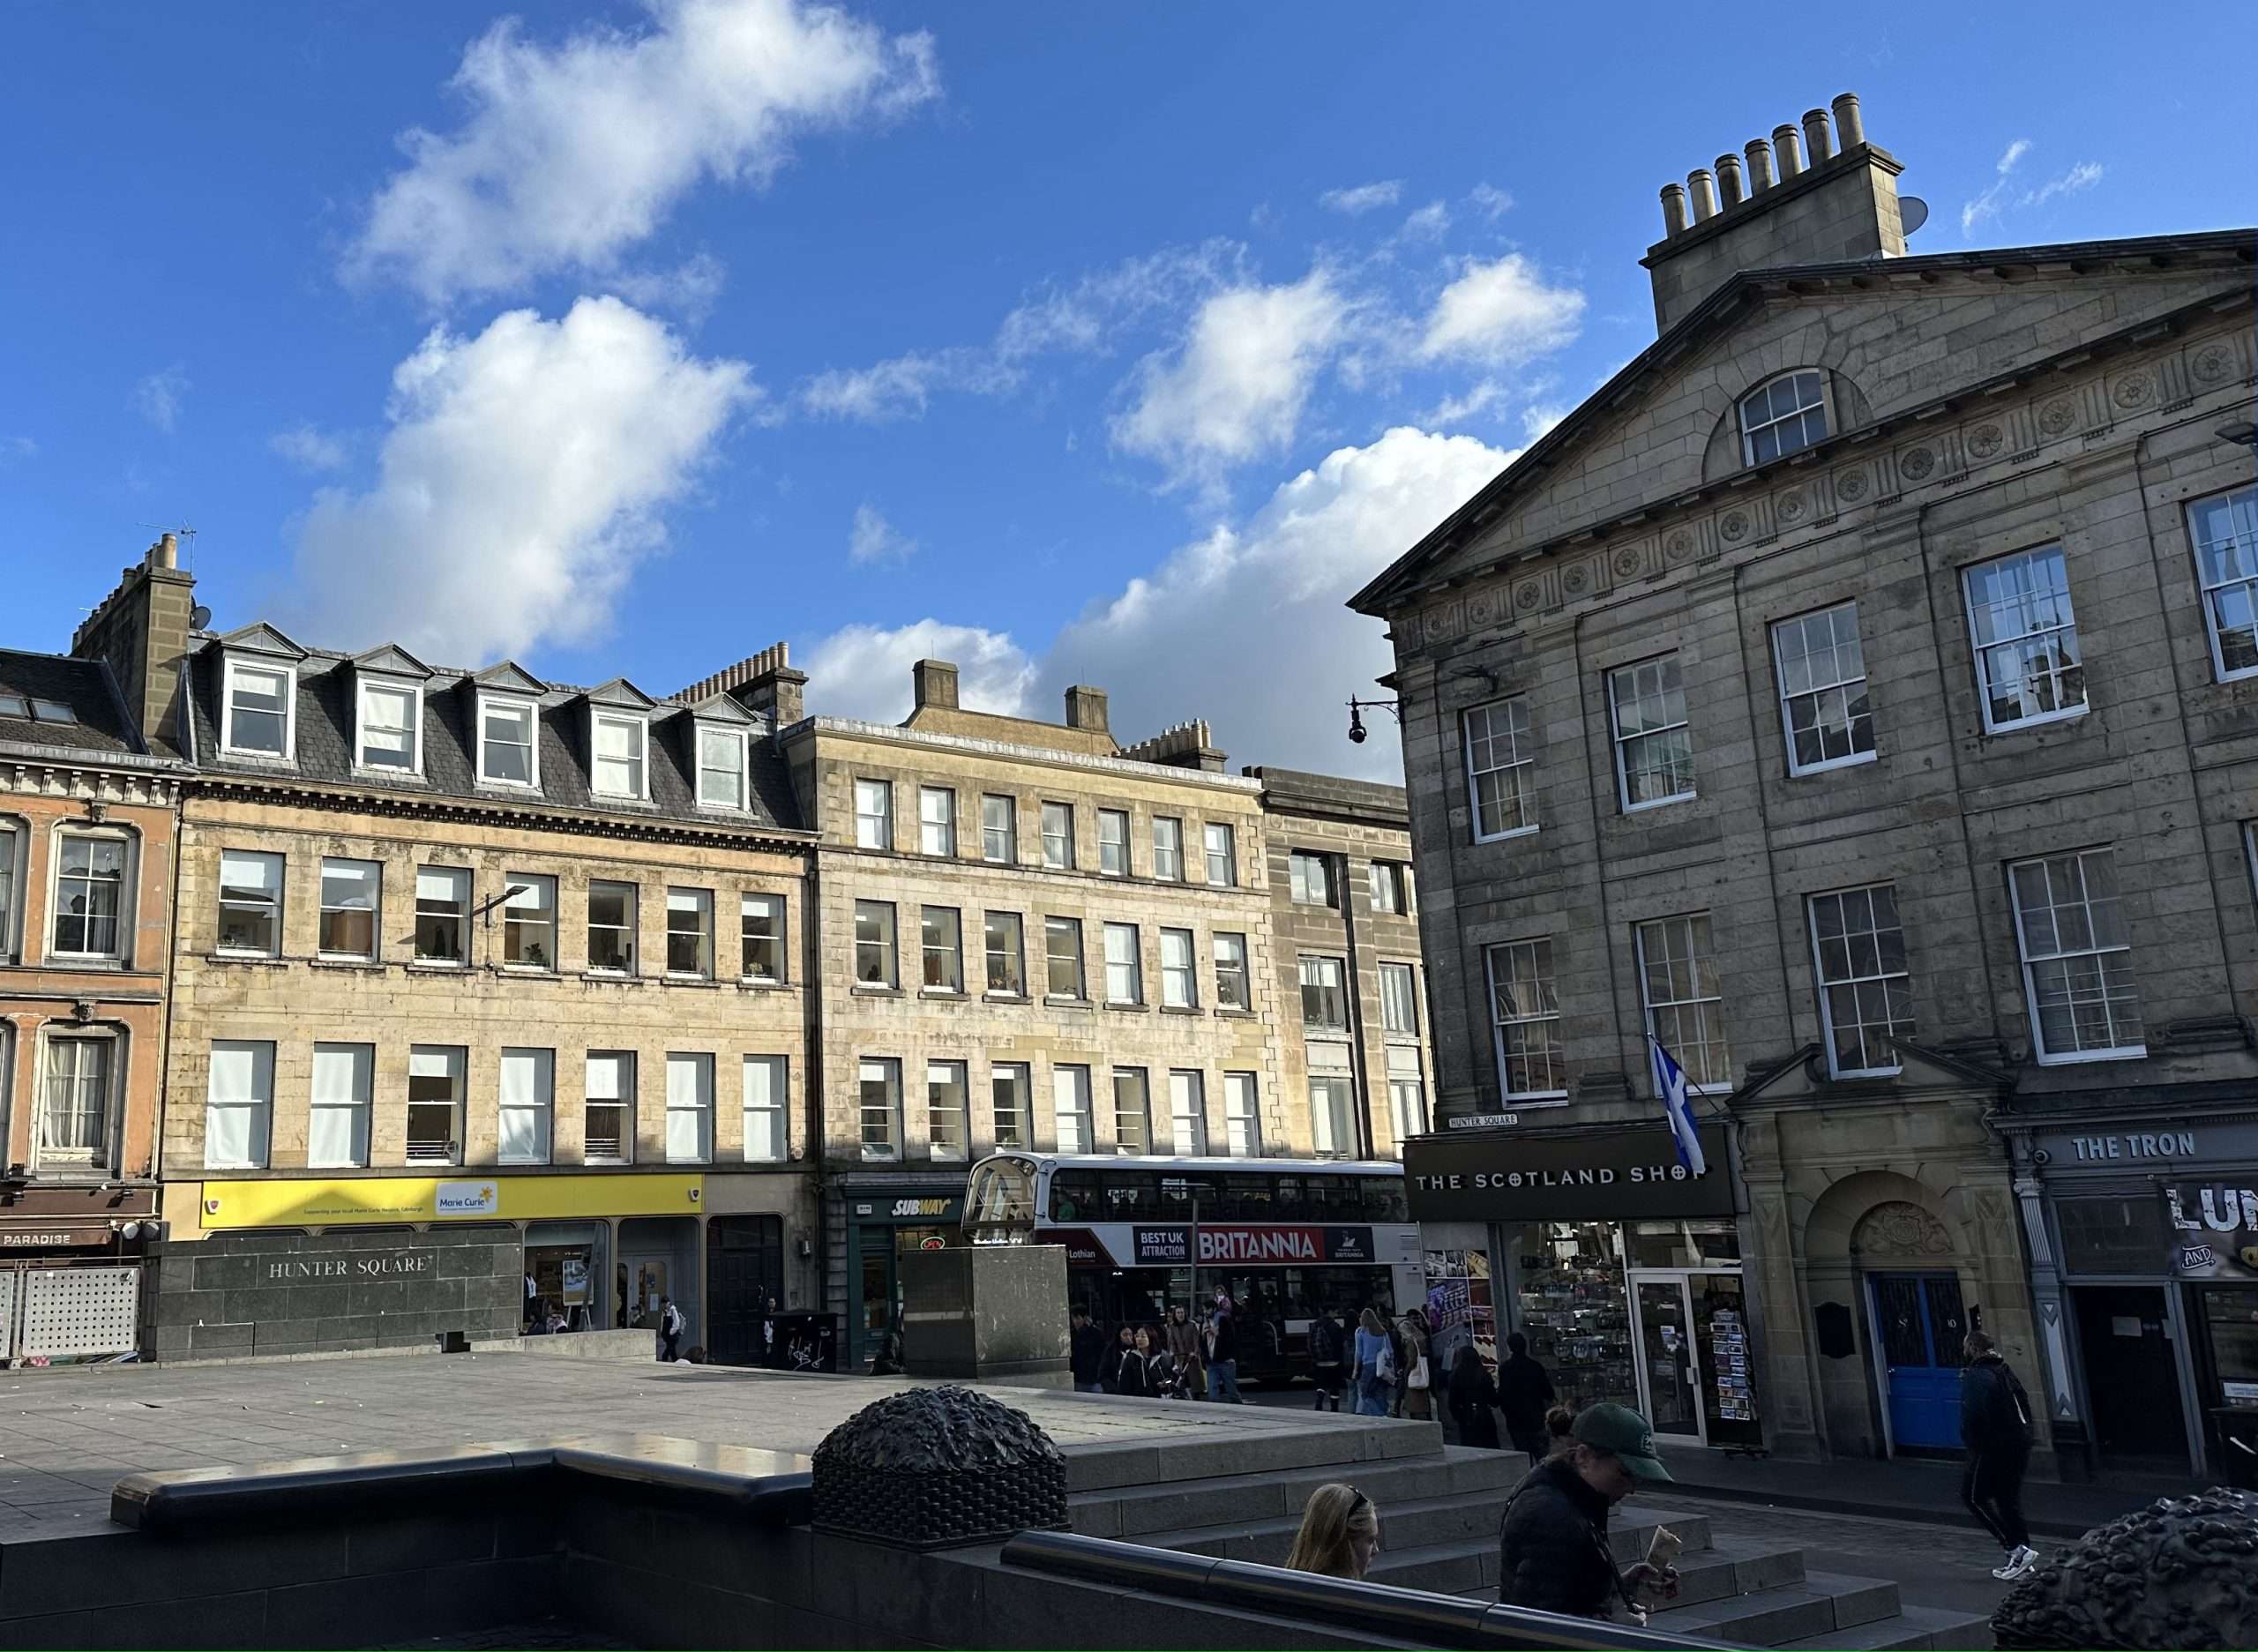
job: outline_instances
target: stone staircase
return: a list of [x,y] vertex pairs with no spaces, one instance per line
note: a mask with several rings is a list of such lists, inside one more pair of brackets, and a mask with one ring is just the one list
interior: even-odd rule
[[[1277,1469],[1083,1490],[1071,1498],[1070,1518],[1076,1532],[1207,1555],[1276,1565],[1283,1562],[1309,1491],[1329,1480],[1346,1480],[1374,1500],[1383,1516],[1383,1550],[1370,1575],[1374,1582],[1493,1600],[1498,1581],[1498,1531],[1505,1504],[1526,1464],[1518,1454],[1446,1446],[1411,1455],[1357,1457],[1350,1438],[1342,1439],[1343,1461],[1314,1463],[1306,1434]],[[1711,1515],[1672,1509],[1641,1497],[1619,1510],[1611,1534],[1620,1565],[1642,1558],[1656,1526],[1665,1526],[1681,1540],[1679,1598],[1655,1615],[1654,1627],[1751,1647],[1852,1648],[1985,1648],[1992,1644],[1985,1618],[1903,1603],[1895,1582],[1808,1570],[1802,1551],[1733,1538],[1727,1516],[1723,1532],[1713,1531]]]

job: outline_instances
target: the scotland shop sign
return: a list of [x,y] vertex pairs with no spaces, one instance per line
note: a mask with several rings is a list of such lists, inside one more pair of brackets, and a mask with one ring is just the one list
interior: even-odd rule
[[1707,1170],[1697,1177],[1679,1164],[1669,1131],[1664,1125],[1555,1136],[1509,1135],[1412,1138],[1404,1146],[1411,1215],[1419,1222],[1610,1219],[1732,1215],[1735,1208],[1724,1133],[1716,1125],[1705,1123],[1698,1127]]

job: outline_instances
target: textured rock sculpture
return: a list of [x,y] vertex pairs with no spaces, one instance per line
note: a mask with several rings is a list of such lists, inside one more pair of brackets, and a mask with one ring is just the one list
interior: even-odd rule
[[2093,1530],[2056,1553],[2007,1595],[1991,1619],[2000,1648],[2187,1648],[2191,1652],[2258,1647],[2258,1496],[2217,1487],[2195,1498],[2163,1499]]
[[975,1390],[946,1385],[901,1392],[866,1406],[830,1431],[812,1455],[812,1521],[818,1529],[916,1550],[997,1541],[1025,1529],[1065,1528],[1065,1462],[1056,1444],[1025,1414]]

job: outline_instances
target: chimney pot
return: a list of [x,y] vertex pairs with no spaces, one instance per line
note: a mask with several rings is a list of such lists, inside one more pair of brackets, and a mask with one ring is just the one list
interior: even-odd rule
[[1847,151],[1863,145],[1866,142],[1858,98],[1855,93],[1846,92],[1832,100],[1836,138],[1842,149]]
[[1770,189],[1774,183],[1772,153],[1768,144],[1762,137],[1751,140],[1744,146],[1748,166],[1750,193],[1752,198]]
[[1684,232],[1688,226],[1686,193],[1682,186],[1675,182],[1664,185],[1660,192],[1666,236],[1675,236]]
[[1107,691],[1094,687],[1077,684],[1065,691],[1066,727],[1093,733],[1110,734]]
[[957,709],[959,706],[959,668],[953,663],[931,659],[916,662],[913,667],[914,703],[916,708]]
[[1698,224],[1716,216],[1718,209],[1711,173],[1707,168],[1696,168],[1688,175],[1687,183],[1692,200],[1694,221]]
[[164,532],[151,549],[147,562],[148,567],[157,570],[170,570],[177,567],[177,536],[173,531]]
[[1815,168],[1831,158],[1833,152],[1828,113],[1824,108],[1813,108],[1803,114],[1802,122],[1809,154],[1809,164]]
[[1718,157],[1715,163],[1722,210],[1728,210],[1741,204],[1744,198],[1740,160],[1737,155],[1729,153]]
[[1777,161],[1777,170],[1780,182],[1784,183],[1801,174],[1805,168],[1802,154],[1800,135],[1794,124],[1783,123],[1775,128],[1772,138]]

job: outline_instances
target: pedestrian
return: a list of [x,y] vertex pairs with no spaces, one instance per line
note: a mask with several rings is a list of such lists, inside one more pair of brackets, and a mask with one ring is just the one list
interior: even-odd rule
[[2037,1559],[2021,1507],[2021,1489],[2033,1440],[2028,1398],[2023,1387],[1985,1333],[1972,1329],[1964,1339],[1960,1430],[1968,1454],[1962,1485],[1963,1502],[2005,1550],[2005,1563],[1992,1572],[2000,1581],[2016,1581],[2034,1569]]
[[1118,1364],[1115,1391],[1125,1397],[1155,1398],[1153,1361],[1155,1346],[1151,1331],[1141,1326],[1127,1331],[1128,1343]]
[[1396,1415],[1421,1420],[1432,1418],[1431,1351],[1432,1341],[1424,1311],[1416,1305],[1406,1312],[1400,1322],[1402,1372],[1396,1403]]
[[1387,1417],[1395,1377],[1393,1346],[1385,1323],[1373,1307],[1363,1309],[1355,1339],[1351,1379],[1356,1397],[1354,1409],[1357,1415]]
[[1070,1365],[1074,1388],[1082,1393],[1103,1393],[1099,1370],[1107,1352],[1103,1330],[1091,1323],[1086,1309],[1078,1306],[1070,1314]]
[[1634,1596],[1641,1587],[1656,1586],[1666,1598],[1676,1595],[1676,1570],[1641,1562],[1619,1574],[1606,1529],[1610,1510],[1643,1483],[1670,1484],[1671,1477],[1656,1454],[1652,1431],[1644,1417],[1627,1407],[1601,1402],[1574,1417],[1565,1446],[1527,1473],[1507,1504],[1500,1531],[1500,1603],[1583,1618],[1622,1617],[1643,1624],[1647,1612]]
[[1556,1395],[1550,1377],[1541,1364],[1529,1353],[1526,1336],[1517,1331],[1507,1337],[1508,1357],[1499,1372],[1497,1402],[1504,1416],[1507,1431],[1514,1447],[1527,1453],[1532,1467],[1541,1461],[1550,1448],[1545,1418]]
[[1496,1450],[1500,1445],[1495,1410],[1499,1402],[1499,1388],[1476,1349],[1469,1343],[1461,1345],[1454,1358],[1447,1389],[1447,1403],[1462,1446]]
[[1121,1393],[1122,1367],[1125,1360],[1134,1354],[1133,1327],[1125,1324],[1118,1328],[1114,1342],[1107,1347],[1100,1369],[1100,1383],[1103,1393],[1117,1394]]
[[1219,1291],[1217,1304],[1208,1334],[1208,1397],[1212,1400],[1237,1404],[1245,1403],[1237,1384],[1237,1333],[1229,1296]]
[[898,1376],[905,1373],[901,1334],[898,1331],[889,1330],[883,1334],[875,1351],[870,1374],[875,1377]]
[[658,1327],[662,1341],[661,1362],[671,1364],[679,1359],[681,1340],[686,1330],[686,1319],[669,1297],[662,1296]]
[[1339,1412],[1344,1381],[1344,1359],[1348,1333],[1330,1304],[1321,1307],[1311,1325],[1308,1339],[1312,1359],[1312,1372],[1316,1388],[1315,1409]]
[[[1178,1399],[1184,1395],[1181,1372],[1167,1345],[1167,1327],[1162,1325],[1151,1327],[1146,1359],[1146,1379],[1148,1390],[1154,1398]],[[1140,1332],[1140,1338],[1148,1335]]]
[[1376,1506],[1357,1489],[1340,1482],[1319,1486],[1309,1498],[1301,1523],[1284,1563],[1287,1569],[1362,1581],[1380,1546],[1380,1527]]
[[1180,1394],[1185,1397],[1200,1397],[1205,1390],[1200,1327],[1191,1320],[1186,1304],[1178,1303],[1170,1310],[1166,1329],[1166,1346],[1174,1368]]

